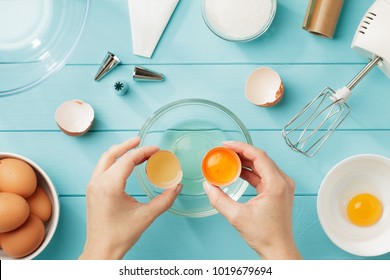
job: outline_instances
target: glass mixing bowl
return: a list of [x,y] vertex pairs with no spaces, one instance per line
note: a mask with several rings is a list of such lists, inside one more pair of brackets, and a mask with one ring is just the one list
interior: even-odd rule
[[64,66],[77,43],[84,27],[89,7],[89,0],[0,0],[0,97],[18,93],[28,89],[36,85]]
[[[206,152],[213,147],[222,145],[222,141],[235,140],[253,144],[250,135],[243,123],[230,111],[221,105],[207,100],[197,99],[185,99],[168,104],[157,111],[148,119],[140,131],[141,146],[157,145],[162,149],[171,151],[179,158],[183,174],[183,190],[170,209],[173,213],[189,217],[204,217],[218,213],[210,204],[209,200],[203,189],[204,178],[201,169],[201,161]],[[148,181],[145,171],[146,162],[136,168],[137,179],[147,195],[152,198],[160,194],[163,190],[155,187]],[[247,188],[247,182],[240,178],[232,184],[221,189],[234,200],[238,200]]]

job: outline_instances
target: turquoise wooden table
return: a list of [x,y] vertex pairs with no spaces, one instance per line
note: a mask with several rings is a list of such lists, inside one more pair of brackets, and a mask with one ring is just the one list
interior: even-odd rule
[[[280,130],[297,111],[327,85],[336,88],[344,86],[367,62],[349,47],[360,19],[373,1],[345,1],[334,40],[317,37],[302,30],[301,26],[307,6],[307,0],[279,0],[275,19],[267,33],[253,42],[233,43],[222,40],[213,34],[203,22],[199,1],[181,0],[152,58],[146,59],[133,55],[128,11],[127,0],[92,0],[85,31],[71,59],[63,69],[38,86],[22,94],[0,99],[0,150],[21,154],[37,162],[51,177],[59,193],[61,210],[59,225],[54,238],[38,259],[76,259],[84,246],[86,225],[85,189],[92,171],[101,153],[114,144],[137,135],[141,126],[152,113],[165,104],[184,98],[203,98],[217,102],[231,110],[242,120],[249,130],[255,145],[267,151],[280,167],[295,180],[297,186],[293,212],[294,235],[299,248],[306,259],[360,259],[334,246],[320,226],[316,209],[317,193],[322,180],[331,167],[347,157],[362,153],[373,153],[390,157],[390,116],[387,112],[390,105],[390,83],[378,69],[373,70],[355,90],[349,104],[353,109],[352,114],[319,154],[310,159],[290,150],[281,136]],[[125,258],[130,259],[257,259],[256,255],[220,214],[198,219],[185,218],[166,212],[151,226]],[[281,75],[285,85],[285,98],[274,108],[256,107],[247,101],[244,94],[245,82],[251,70],[263,65],[271,67]],[[72,99],[83,99],[95,108],[96,120],[91,131],[82,137],[74,138],[65,135],[58,129],[53,114],[60,103]],[[142,65],[167,75],[164,83],[139,83],[132,81],[131,75],[134,65]],[[124,62],[98,83],[93,78],[106,51],[114,52]],[[117,79],[128,80],[131,92],[121,98],[111,92],[110,86]],[[128,181],[127,191],[142,202],[149,200],[132,175]],[[248,188],[241,201],[247,200],[255,195],[253,188]],[[389,253],[376,259],[390,259]]]

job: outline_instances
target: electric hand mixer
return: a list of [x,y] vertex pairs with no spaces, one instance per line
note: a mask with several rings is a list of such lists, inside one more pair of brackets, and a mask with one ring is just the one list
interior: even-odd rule
[[282,135],[290,148],[309,157],[314,156],[321,148],[332,134],[346,118],[350,114],[351,109],[346,103],[353,89],[369,71],[377,65],[384,74],[390,78],[390,0],[376,0],[363,17],[355,34],[352,44],[352,48],[355,49],[364,56],[369,58],[370,62],[345,86],[335,91],[327,87],[298,113],[282,130]]

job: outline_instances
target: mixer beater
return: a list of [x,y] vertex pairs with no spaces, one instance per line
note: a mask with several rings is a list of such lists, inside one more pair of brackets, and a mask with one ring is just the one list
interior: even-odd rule
[[354,39],[352,43],[352,47],[371,60],[347,85],[335,91],[328,86],[299,112],[291,120],[282,130],[282,135],[290,148],[309,157],[314,156],[320,150],[331,135],[337,129],[350,113],[351,109],[346,102],[351,94],[353,88],[377,65],[384,74],[390,78],[390,0],[377,0],[366,13],[356,31]]
[[328,86],[308,104],[286,125],[282,131],[282,135],[289,146],[294,150],[310,157],[314,156],[321,148],[327,140],[351,112],[351,108],[345,102],[351,94],[352,90],[367,73],[383,59],[379,57],[375,57],[362,69],[348,85],[335,91]]

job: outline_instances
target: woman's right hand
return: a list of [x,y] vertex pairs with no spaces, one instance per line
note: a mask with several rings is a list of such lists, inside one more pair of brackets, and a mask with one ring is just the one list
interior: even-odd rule
[[300,259],[302,258],[295,244],[292,229],[292,210],[295,186],[294,181],[282,171],[265,152],[245,143],[228,141],[223,145],[239,154],[243,168],[241,173],[241,177],[255,187],[258,195],[245,203],[240,203],[233,200],[218,187],[211,185],[207,182],[204,183],[204,189],[208,196],[213,207],[217,209],[238,231],[243,238],[258,254],[262,259]]

